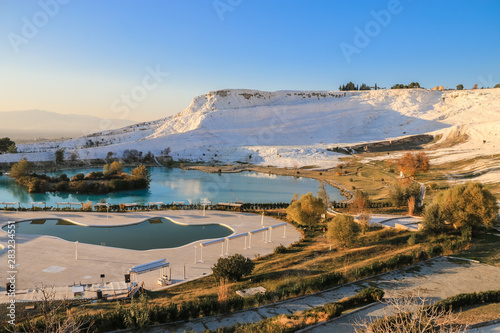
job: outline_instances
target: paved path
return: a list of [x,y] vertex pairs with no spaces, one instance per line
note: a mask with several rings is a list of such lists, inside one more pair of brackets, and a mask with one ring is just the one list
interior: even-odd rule
[[500,333],[500,324],[496,324],[494,325],[486,326],[474,329],[469,330],[466,332],[471,333]]
[[[115,283],[124,281],[124,274],[133,266],[165,258],[169,261],[174,283],[183,281],[183,266],[186,266],[186,280],[197,278],[210,273],[213,265],[221,255],[221,243],[203,247],[203,263],[195,261],[195,250],[199,261],[200,257],[199,241],[176,248],[141,251],[109,247],[82,243],[78,243],[78,260],[75,259],[75,243],[50,236],[27,235],[19,234],[16,237],[16,285],[18,301],[30,300],[35,286],[46,285],[56,285],[60,291],[57,298],[65,298],[72,284],[91,285],[101,283],[100,274],[105,274],[105,282]],[[235,234],[244,233],[261,228],[261,215],[216,211],[207,211],[205,217],[200,210],[168,210],[162,211],[135,212],[110,214],[108,219],[106,213],[64,212],[0,212],[0,227],[11,221],[31,220],[36,218],[43,219],[54,219],[63,218],[87,225],[112,226],[134,223],[153,217],[168,217],[180,223],[193,224],[222,223],[232,228]],[[271,253],[281,242],[285,247],[301,238],[300,232],[290,225],[286,229],[286,238],[282,238],[283,226],[273,232],[272,242],[263,242],[260,234],[254,235],[251,248],[245,249],[245,237],[230,240],[229,255],[240,253],[250,258]],[[0,228],[0,270],[2,275],[8,271],[7,233]],[[141,275],[139,282],[145,281],[145,287],[149,289],[158,288],[159,270]],[[264,226],[272,226],[283,222],[269,217],[264,217]],[[0,302],[7,302],[5,282],[0,285]],[[89,289],[89,293],[85,293],[84,297],[95,297],[95,293]],[[198,244],[196,251],[194,245]]]
[[[209,329],[214,330],[220,327],[233,325],[237,323],[250,323],[285,313],[290,314],[317,306],[336,301],[355,294],[366,287],[375,286],[384,289],[388,298],[416,292],[421,296],[429,297],[434,301],[449,297],[459,293],[472,292],[500,289],[500,268],[467,261],[440,257],[404,269],[398,270],[369,279],[354,283],[341,286],[322,292],[262,307],[245,310],[228,315],[224,315],[201,318],[177,325],[164,325],[160,327],[152,327],[149,332],[176,332],[191,331],[199,332]],[[351,324],[358,320],[359,314],[353,314],[306,331],[317,332],[355,332]],[[382,306],[376,305],[365,310],[362,314],[372,317],[383,315]]]
[[[386,291],[385,298],[399,297],[403,295],[409,296],[413,293],[421,297],[425,297],[428,301],[433,302],[462,293],[466,293],[500,289],[500,268],[463,260],[440,258],[417,265],[413,268],[407,268],[402,275],[396,272],[390,273],[378,279],[375,285],[382,288]],[[362,311],[323,324],[317,327],[306,330],[304,332],[337,332],[341,333],[354,332],[354,324],[364,319],[371,320],[387,315],[391,311],[383,304],[378,303]],[[412,269],[417,269],[418,272],[412,273]]]

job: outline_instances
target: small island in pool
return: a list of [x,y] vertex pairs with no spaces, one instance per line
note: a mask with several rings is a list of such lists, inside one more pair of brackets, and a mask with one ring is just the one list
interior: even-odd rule
[[124,172],[124,168],[122,163],[117,161],[104,165],[103,171],[91,172],[86,175],[82,173],[77,174],[70,179],[66,174],[53,177],[43,174],[31,173],[29,162],[25,159],[23,159],[13,165],[10,171],[9,176],[17,180],[18,183],[27,187],[30,193],[61,192],[66,192],[84,194],[104,194],[112,192],[127,190],[143,189],[148,188],[151,181],[151,177],[149,172],[144,165],[140,165],[134,169],[128,174]]

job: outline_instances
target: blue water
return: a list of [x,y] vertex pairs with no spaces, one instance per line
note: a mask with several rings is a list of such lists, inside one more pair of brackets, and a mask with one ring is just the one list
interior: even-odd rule
[[196,225],[182,225],[174,223],[172,220],[164,218],[156,218],[140,223],[131,225],[114,227],[91,227],[78,225],[66,220],[36,220],[24,222],[20,222],[16,224],[16,233],[23,234],[48,235],[58,237],[69,241],[130,249],[137,250],[145,250],[178,247],[199,240],[226,237],[234,232],[229,228],[218,224]]
[[[131,203],[146,204],[150,202],[159,202],[170,203],[174,201],[184,201],[188,203],[197,203],[201,200],[209,200],[214,203],[221,202],[233,202],[237,201],[255,203],[280,202],[290,202],[294,194],[318,193],[319,181],[312,179],[299,177],[270,175],[256,172],[247,172],[224,174],[214,174],[193,170],[184,170],[177,168],[153,167],[149,169],[152,179],[149,189],[126,191],[98,195],[66,193],[54,193],[32,194],[28,193],[27,188],[19,185],[15,181],[6,176],[0,176],[0,202],[20,202],[23,207],[31,207],[30,202],[46,202],[47,206],[55,206],[55,202],[90,202],[96,203],[102,200],[110,204]],[[48,174],[52,176],[65,173],[70,177],[81,172],[86,174],[92,171],[102,171],[102,169],[86,169],[70,170]],[[326,187],[331,200],[340,201],[344,199],[339,190],[331,186]],[[126,172],[130,172],[130,168],[125,168]]]

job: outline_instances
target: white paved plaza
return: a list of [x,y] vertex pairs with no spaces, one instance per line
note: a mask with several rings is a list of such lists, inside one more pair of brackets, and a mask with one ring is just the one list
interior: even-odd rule
[[[203,247],[203,262],[200,262],[200,241],[176,248],[141,251],[78,243],[78,258],[75,260],[75,243],[50,236],[16,234],[15,272],[16,278],[16,301],[30,300],[36,297],[35,287],[43,285],[53,285],[57,287],[59,298],[72,297],[71,288],[72,284],[89,286],[84,293],[84,297],[96,297],[95,289],[108,290],[108,294],[119,291],[126,287],[124,283],[124,275],[133,266],[143,264],[165,258],[170,264],[173,283],[177,283],[209,274],[214,263],[228,250],[229,255],[239,253],[251,258],[270,253],[280,244],[287,246],[301,238],[301,233],[289,224],[286,229],[286,238],[283,238],[283,227],[273,230],[271,242],[264,237],[264,232],[252,235],[252,247],[248,248],[249,237],[241,237],[229,240],[229,249],[226,241],[222,252],[222,242]],[[261,228],[262,216],[253,214],[216,211],[207,211],[205,217],[200,210],[168,210],[162,211],[134,212],[109,214],[109,218],[103,213],[65,212],[0,212],[0,226],[4,226],[10,221],[16,221],[36,219],[65,219],[88,225],[102,226],[107,225],[114,226],[135,223],[154,217],[167,217],[177,222],[194,225],[198,224],[219,223],[226,225],[234,230],[233,235],[250,232]],[[138,283],[144,282],[146,289],[156,289],[160,288],[157,282],[160,275],[159,270],[139,275]],[[0,268],[2,277],[12,270],[8,265],[8,253],[6,248],[0,251]],[[269,217],[264,217],[264,226],[268,227],[283,222]],[[8,233],[0,229],[0,245],[7,246]],[[5,292],[6,287],[5,282],[0,285],[0,302],[8,301]],[[106,275],[102,286],[101,274]]]

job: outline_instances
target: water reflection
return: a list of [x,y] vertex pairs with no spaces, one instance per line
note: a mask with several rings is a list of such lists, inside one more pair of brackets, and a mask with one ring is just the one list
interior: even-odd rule
[[[44,201],[49,206],[55,206],[55,202],[61,201],[80,202],[92,201],[96,203],[102,200],[112,204],[118,204],[126,202],[135,202],[139,204],[145,204],[158,201],[168,203],[175,201],[198,202],[205,199],[215,202],[232,202],[236,201],[249,202],[289,202],[295,193],[304,194],[309,192],[317,193],[319,184],[317,180],[300,177],[271,175],[253,172],[246,172],[226,174],[209,173],[193,170],[185,170],[174,168],[150,167],[152,181],[149,189],[116,192],[102,195],[63,193],[29,194],[26,188],[18,185],[15,181],[5,176],[0,176],[0,201],[10,201],[21,202],[23,206],[28,207],[31,201]],[[101,171],[98,169],[82,169],[57,172],[49,175],[54,176],[64,173],[71,177],[80,172],[86,174],[92,171]],[[336,188],[327,185],[327,190],[332,200],[339,201],[344,198]],[[125,171],[129,172],[132,168],[126,168]]]

